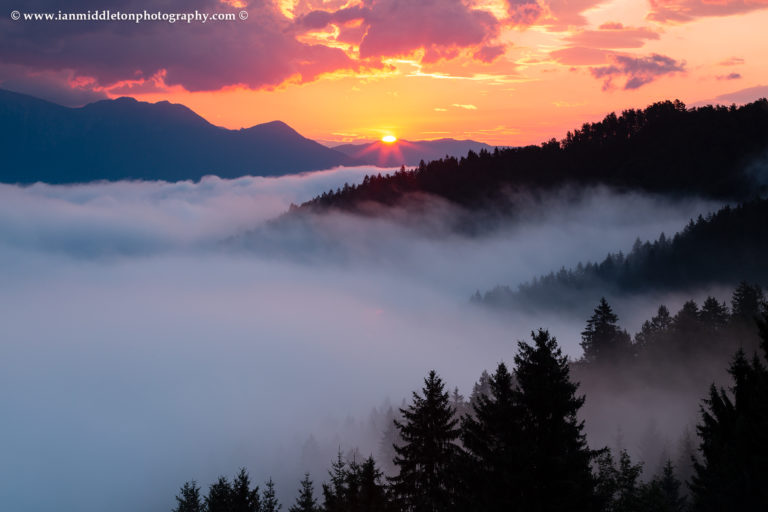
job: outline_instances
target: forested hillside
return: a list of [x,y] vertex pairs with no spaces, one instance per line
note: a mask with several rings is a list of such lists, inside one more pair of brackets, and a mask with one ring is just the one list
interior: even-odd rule
[[618,295],[655,290],[669,291],[719,284],[731,287],[743,279],[765,284],[768,280],[768,199],[759,199],[734,207],[725,207],[717,212],[690,222],[682,231],[669,238],[663,234],[654,242],[636,240],[631,252],[610,254],[601,262],[579,263],[575,268],[559,270],[520,285],[515,289],[505,284],[483,294],[477,293],[472,300],[480,303],[500,307],[533,308],[555,308],[565,306],[583,298],[598,295]]
[[[563,354],[555,338],[543,329],[531,333],[532,341],[519,341],[510,369],[502,362],[491,375],[484,371],[468,400],[449,388],[434,370],[429,373],[420,392],[414,392],[410,404],[401,408],[391,430],[383,433],[381,454],[360,459],[337,454],[317,494],[309,473],[301,480],[290,512],[412,511],[416,512],[565,510],[597,512],[698,512],[732,510],[764,510],[768,505],[764,484],[768,474],[768,311],[761,288],[743,283],[734,291],[730,307],[710,296],[701,307],[690,301],[673,317],[663,305],[633,338],[618,325],[618,317],[603,298],[582,333],[583,358],[571,363]],[[585,422],[605,421],[622,413],[610,407],[609,394],[621,400],[645,391],[646,409],[634,411],[634,421],[653,420],[654,399],[681,391],[693,391],[690,408],[700,403],[695,440],[688,431],[679,432],[682,441],[671,451],[660,433],[651,431],[639,460],[624,446],[599,446],[589,442]],[[271,478],[260,492],[243,468],[231,482],[223,476],[209,486],[207,494],[193,481],[185,483],[176,498],[175,512],[226,511],[274,512],[280,509]],[[393,475],[386,477],[381,468],[393,463]],[[720,384],[730,382],[727,392]]]
[[392,206],[401,203],[409,194],[431,194],[470,209],[514,211],[514,192],[546,189],[568,185],[589,185],[602,184],[618,188],[678,195],[698,195],[716,198],[744,200],[754,197],[766,182],[756,174],[753,163],[764,157],[768,147],[768,100],[762,99],[739,107],[711,106],[689,109],[680,101],[662,101],[641,110],[625,110],[619,116],[612,112],[599,122],[585,124],[560,140],[552,139],[539,145],[468,153],[463,159],[448,158],[421,164],[413,170],[404,169],[390,176],[369,176],[361,184],[327,192],[303,204],[302,208],[312,210],[335,208],[346,210],[362,210],[369,202]]

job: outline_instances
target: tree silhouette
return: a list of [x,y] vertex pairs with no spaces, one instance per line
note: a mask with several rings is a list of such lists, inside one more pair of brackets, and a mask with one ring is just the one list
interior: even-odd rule
[[395,447],[397,455],[394,462],[399,468],[399,474],[391,480],[394,495],[401,510],[408,512],[447,512],[455,509],[457,500],[457,477],[455,473],[458,449],[455,443],[458,437],[457,421],[454,417],[454,411],[450,406],[450,399],[442,381],[433,369],[424,381],[422,396],[414,392],[411,405],[401,411],[404,420],[395,422],[403,443]]
[[521,422],[526,450],[522,487],[523,491],[520,507],[524,510],[557,511],[566,509],[571,511],[592,510],[596,503],[594,489],[595,483],[591,470],[591,461],[596,454],[587,447],[583,422],[576,417],[585,399],[576,395],[577,385],[570,381],[568,360],[562,353],[555,339],[545,330],[541,329],[532,334],[533,344],[518,342],[519,352],[514,358],[519,392],[519,404],[522,411]]
[[241,468],[238,474],[232,482],[231,499],[231,507],[232,512],[259,512],[261,506],[258,486],[252,489],[249,476],[245,468]]
[[220,476],[218,480],[209,487],[209,492],[205,499],[205,506],[206,512],[230,512],[232,508],[232,497],[233,491],[231,485],[226,477]]
[[180,494],[176,496],[177,507],[173,509],[173,512],[202,512],[203,508],[200,492],[200,488],[195,481],[191,481],[184,484],[180,490]]
[[299,495],[298,496],[295,504],[289,508],[289,512],[320,512],[320,508],[318,507],[316,499],[314,497],[314,491],[312,482],[309,473],[305,473],[304,477],[300,483]]
[[618,318],[609,305],[603,296],[588,321],[585,330],[581,333],[582,339],[581,346],[584,351],[584,359],[589,362],[603,362],[611,359],[616,360],[619,355],[623,355],[631,341],[628,334],[624,331],[620,330],[617,324]]
[[[701,461],[694,463],[695,472],[691,487],[693,494],[693,509],[698,512],[721,510],[768,510],[768,406],[768,370],[757,355],[748,360],[741,349],[735,356],[729,371],[734,382],[732,393],[711,386],[709,395],[701,409],[701,420],[697,428],[701,441],[700,445]],[[763,343],[764,356],[768,356],[768,329],[764,326],[768,319],[768,315],[764,314],[760,327]]]
[[272,478],[269,478],[262,493],[261,504],[261,512],[278,512],[282,507],[277,498],[276,497],[275,487]]
[[521,505],[521,496],[524,492],[521,472],[527,472],[527,460],[523,453],[526,443],[520,422],[523,415],[517,394],[513,387],[514,379],[504,364],[500,362],[495,373],[488,378],[488,394],[479,394],[473,406],[473,414],[464,416],[462,423],[462,441],[468,456],[468,461],[463,476],[472,490],[468,506],[476,510],[495,511],[507,511],[518,510]]

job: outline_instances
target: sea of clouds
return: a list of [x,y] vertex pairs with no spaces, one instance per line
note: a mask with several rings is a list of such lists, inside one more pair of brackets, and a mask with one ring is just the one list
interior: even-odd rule
[[[13,510],[103,511],[171,510],[174,493],[185,480],[196,479],[204,485],[245,465],[258,483],[273,475],[285,500],[292,496],[303,471],[299,452],[310,432],[321,439],[335,439],[334,422],[350,414],[359,417],[388,397],[396,404],[420,386],[422,377],[433,368],[466,395],[482,370],[513,359],[516,341],[538,327],[549,328],[571,356],[579,356],[578,340],[586,317],[549,314],[529,316],[490,313],[468,304],[471,293],[501,284],[514,284],[579,261],[602,259],[608,251],[629,250],[636,238],[651,239],[680,230],[689,219],[719,206],[703,200],[677,201],[598,188],[580,192],[564,191],[530,201],[510,225],[469,237],[433,227],[456,212],[441,204],[415,226],[401,220],[337,214],[319,216],[300,230],[270,225],[268,220],[326,190],[361,181],[373,168],[342,168],[295,176],[225,180],[210,176],[198,182],[126,182],[57,186],[38,184],[30,186],[0,185],[0,458],[0,500]],[[663,298],[653,297],[618,313],[632,332]]]

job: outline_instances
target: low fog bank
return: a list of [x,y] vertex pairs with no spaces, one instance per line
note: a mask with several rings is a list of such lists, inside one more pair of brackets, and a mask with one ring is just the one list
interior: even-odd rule
[[[178,485],[191,478],[205,485],[246,465],[257,483],[273,475],[285,501],[293,496],[303,470],[327,466],[329,446],[372,445],[374,441],[353,424],[368,422],[369,410],[389,397],[395,404],[419,387],[431,367],[467,396],[482,370],[513,359],[516,339],[525,339],[532,328],[548,327],[570,355],[579,356],[578,340],[586,318],[555,315],[497,316],[468,304],[470,294],[500,282],[518,283],[549,270],[630,247],[636,237],[651,238],[678,230],[688,219],[718,206],[701,200],[679,201],[593,189],[576,196],[553,195],[533,202],[511,225],[481,236],[465,237],[430,228],[452,212],[443,205],[421,225],[335,214],[310,219],[308,226],[281,232],[258,226],[296,202],[363,177],[368,169],[356,167],[282,178],[203,179],[200,183],[124,182],[69,186],[0,186],[0,306],[3,328],[0,361],[1,452],[5,463],[0,468],[3,502],[15,510],[170,510]],[[649,297],[615,309],[633,333],[665,297]],[[317,484],[327,475],[315,473]]]

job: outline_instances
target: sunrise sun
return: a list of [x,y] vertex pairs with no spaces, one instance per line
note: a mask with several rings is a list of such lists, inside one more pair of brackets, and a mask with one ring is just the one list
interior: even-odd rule
[[389,144],[393,143],[397,141],[397,139],[395,136],[391,135],[384,135],[381,140],[386,143],[390,143]]

